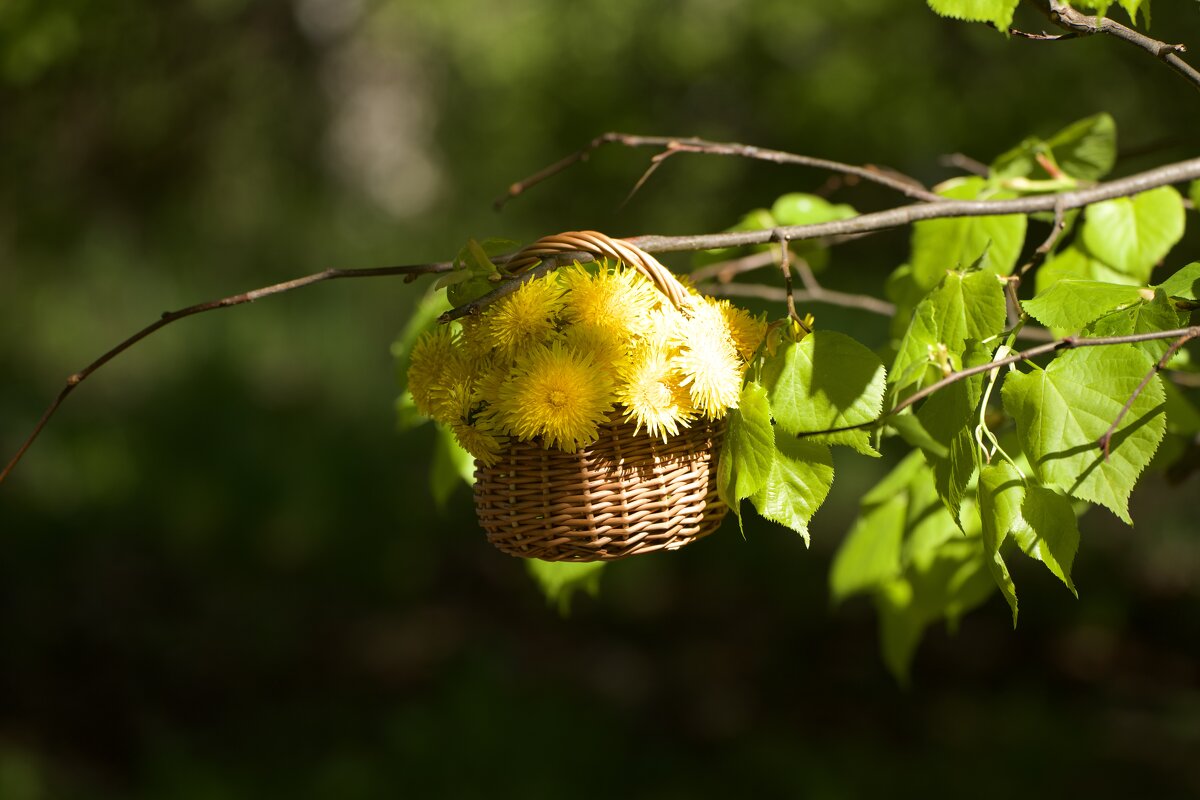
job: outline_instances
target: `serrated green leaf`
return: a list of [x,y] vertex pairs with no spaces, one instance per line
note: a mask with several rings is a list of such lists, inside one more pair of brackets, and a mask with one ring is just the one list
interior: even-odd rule
[[1079,541],[1079,534],[1076,515],[1069,498],[1049,489],[1038,486],[1028,486],[1021,504],[1021,517],[1025,524],[1012,529],[1014,540],[1026,554],[1041,562],[1071,590],[1073,594],[1078,595],[1071,577],[1071,570]]
[[1003,330],[1006,319],[1003,289],[995,276],[987,272],[977,271],[964,274],[955,272],[947,274],[940,284],[922,300],[913,314],[909,328],[901,342],[891,374],[897,388],[903,389],[913,384],[921,384],[926,365],[937,364],[940,352],[960,356],[964,350],[967,339],[984,340]]
[[[918,409],[917,416],[924,428],[948,453],[944,458],[930,452],[925,453],[933,470],[935,486],[938,495],[956,524],[960,524],[960,510],[968,485],[975,470],[977,445],[973,433],[974,427],[978,422],[978,409],[981,398],[984,376],[980,374],[954,383],[933,394]],[[991,351],[973,340],[968,343],[961,367],[968,368],[987,363],[990,359]]]
[[577,591],[582,591],[591,596],[596,596],[599,590],[599,582],[605,562],[601,561],[589,562],[550,562],[537,559],[526,559],[527,569],[545,595],[548,603],[556,605],[560,614],[565,616],[569,613],[572,597]]
[[1011,608],[1014,628],[1018,622],[1018,602],[1014,584],[1000,550],[1009,532],[1021,525],[1021,506],[1025,491],[1024,482],[1015,467],[1007,461],[1002,461],[984,467],[981,471],[978,484],[979,505],[981,516],[981,535],[988,566],[994,580]]
[[1116,135],[1115,122],[1109,114],[1101,113],[1077,121],[1059,131],[1047,140],[1031,137],[995,160],[991,166],[991,176],[995,179],[1029,178],[1035,180],[1046,180],[1053,177],[1037,160],[1038,154],[1044,154],[1067,175],[1077,180],[1098,181],[1112,170],[1116,156]]
[[1107,460],[1097,444],[1154,363],[1146,352],[1131,345],[1073,349],[1058,356],[1044,370],[1036,368],[1029,373],[1010,373],[1004,381],[1003,400],[1006,411],[1016,422],[1019,439],[1041,483],[1078,498],[1105,506],[1130,525],[1127,500],[1137,479],[1161,441],[1166,426],[1161,409],[1164,399],[1160,379],[1155,376],[1133,403],[1113,437]]
[[1011,23],[1013,14],[1020,0],[927,0],[929,7],[941,16],[968,21],[991,23],[1001,31],[1007,31]]
[[872,591],[899,576],[901,544],[905,528],[905,513],[908,499],[902,494],[897,494],[862,514],[842,543],[834,559],[830,574],[830,588],[833,602],[838,603],[855,594]]
[[1161,290],[1169,297],[1174,297],[1193,301],[1198,299],[1197,291],[1200,287],[1200,262],[1192,262],[1179,270],[1156,287]]
[[1164,186],[1129,197],[1117,198],[1088,206],[1081,232],[1082,241],[1095,257],[1117,270],[1147,283],[1152,269],[1182,237],[1185,225],[1183,200],[1174,187]]
[[[886,371],[876,355],[849,336],[831,330],[819,330],[798,341],[785,344],[763,366],[763,382],[767,389],[772,413],[781,430],[792,435],[852,426],[871,422],[880,416],[886,383]],[[809,442],[847,445],[866,455],[879,455],[871,446],[868,431],[851,430],[805,437]]]
[[1138,287],[1096,281],[1067,278],[1056,282],[1033,298],[1022,303],[1025,311],[1047,327],[1072,331],[1076,331],[1110,311],[1142,300]]
[[751,499],[760,515],[767,519],[787,527],[801,535],[808,546],[809,540],[808,523],[827,496],[833,480],[834,472],[831,452],[828,446],[784,436],[775,438],[777,449],[766,484]]
[[[926,289],[936,286],[948,271],[962,269],[974,263],[986,252],[985,270],[1006,276],[1012,272],[1024,241],[1026,228],[1026,215],[980,216],[929,220],[914,223],[912,237],[912,274],[918,285]],[[1001,199],[1014,196],[1012,192],[997,188],[978,176],[949,181],[938,188],[938,193],[950,199]]]
[[1035,290],[1038,295],[1049,289],[1055,282],[1065,279],[1088,280],[1123,285],[1141,287],[1145,284],[1135,277],[1116,271],[1091,255],[1077,237],[1072,244],[1050,257],[1036,272]]
[[730,411],[726,433],[718,463],[718,495],[740,519],[740,501],[759,492],[769,479],[776,452],[775,433],[771,421],[771,412],[766,389],[759,383],[750,380],[743,388],[738,408]]
[[[1156,291],[1153,300],[1139,302],[1126,308],[1106,314],[1084,328],[1083,335],[1089,337],[1102,337],[1149,333],[1179,329],[1187,325],[1189,315],[1176,309],[1161,289]],[[1170,339],[1139,341],[1135,346],[1149,354],[1155,360],[1160,359],[1170,346]]]

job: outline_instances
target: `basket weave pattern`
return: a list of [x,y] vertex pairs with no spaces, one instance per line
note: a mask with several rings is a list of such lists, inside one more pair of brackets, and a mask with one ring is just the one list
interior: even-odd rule
[[474,491],[477,514],[493,545],[510,555],[554,561],[613,560],[640,553],[677,549],[716,530],[727,510],[716,493],[715,457],[724,431],[724,422],[696,425],[665,441],[642,434],[633,436],[634,424],[615,420],[601,428],[600,440],[575,454],[545,449],[537,442],[514,442],[496,466],[477,465]]

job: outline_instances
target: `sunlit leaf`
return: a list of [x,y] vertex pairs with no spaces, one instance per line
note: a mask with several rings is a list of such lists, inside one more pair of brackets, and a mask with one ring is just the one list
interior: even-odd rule
[[[769,394],[771,411],[781,430],[789,434],[807,433],[863,424],[877,419],[881,412],[886,380],[885,369],[875,354],[852,338],[836,331],[819,330],[796,342],[790,342],[780,348],[763,367],[763,381]],[[876,455],[866,430],[853,430],[805,437],[809,442],[847,445],[867,455]]]
[[832,484],[834,473],[832,456],[828,446],[786,436],[776,436],[777,449],[766,483],[751,499],[758,513],[765,518],[789,528],[802,536],[807,546],[809,542],[808,522],[824,501]]
[[1164,397],[1159,377],[1155,376],[1132,404],[1112,438],[1109,457],[1097,445],[1154,363],[1146,352],[1129,344],[1071,350],[1056,357],[1044,370],[1035,367],[1030,373],[1009,373],[1003,388],[1003,406],[1016,423],[1021,444],[1041,483],[1075,497],[1104,505],[1129,524],[1128,497],[1140,473],[1150,461],[1163,436],[1165,424],[1162,408]]
[[1147,283],[1152,269],[1182,237],[1185,224],[1183,199],[1173,187],[1164,186],[1129,197],[1121,197],[1088,206],[1080,235],[1089,252],[1107,265]]
[[1141,297],[1138,287],[1087,280],[1065,279],[1056,282],[1033,298],[1022,303],[1025,310],[1037,320],[1047,327],[1076,331],[1111,310],[1140,301]]

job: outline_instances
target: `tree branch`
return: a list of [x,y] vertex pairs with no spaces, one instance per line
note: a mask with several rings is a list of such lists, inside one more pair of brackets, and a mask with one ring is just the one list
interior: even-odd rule
[[[796,289],[791,293],[795,301],[826,304],[862,310],[890,317],[896,310],[892,304],[868,295],[849,294],[821,288],[817,291]],[[734,283],[718,283],[699,286],[698,290],[704,294],[717,296],[754,298],[778,302],[786,302],[787,294],[784,288],[756,284]]]
[[664,150],[654,160],[635,186],[631,196],[668,155],[685,152],[713,155],[727,155],[782,164],[803,166],[849,175],[893,189],[910,198],[936,202],[944,199],[931,192],[916,180],[892,170],[871,165],[857,166],[824,159],[736,143],[720,143],[692,137],[640,136],[616,132],[609,132],[598,136],[578,151],[542,169],[523,180],[512,183],[506,192],[493,203],[498,211],[510,200],[579,162],[586,161],[594,151],[607,144],[618,144],[629,148],[644,147],[658,147]]
[[32,432],[0,473],[0,484],[6,479],[68,395],[93,373],[130,347],[164,327],[183,318],[208,311],[235,306],[307,286],[332,280],[404,275],[408,281],[419,275],[447,272],[453,268],[452,262],[438,262],[427,264],[358,269],[332,269],[213,301],[197,304],[175,311],[163,313],[160,318],[121,342],[79,371],[69,376],[63,388],[45,411]]
[[828,222],[763,230],[680,236],[647,235],[627,238],[629,242],[649,252],[673,252],[712,249],[770,243],[780,233],[792,241],[881,231],[929,219],[1033,213],[1051,211],[1060,205],[1064,211],[1119,197],[1130,196],[1150,189],[1200,178],[1200,157],[1156,168],[1124,178],[1073,191],[1001,200],[942,200],[938,202],[919,203]]
[[1171,44],[1153,39],[1110,18],[1100,18],[1080,12],[1061,0],[1029,0],[1033,5],[1059,27],[1080,36],[1088,36],[1101,33],[1110,35],[1144,50],[1165,63],[1200,90],[1200,72],[1183,60],[1179,54],[1187,51],[1183,44]]

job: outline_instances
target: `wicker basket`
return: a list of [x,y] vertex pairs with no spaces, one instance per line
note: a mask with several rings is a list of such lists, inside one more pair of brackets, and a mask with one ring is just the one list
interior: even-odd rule
[[[677,549],[716,530],[728,509],[717,496],[715,465],[725,427],[724,421],[695,424],[664,441],[643,433],[634,436],[634,425],[613,414],[596,442],[574,454],[545,448],[538,442],[511,442],[496,465],[476,464],[474,494],[477,516],[490,541],[500,550],[514,556],[552,561],[584,561],[615,560],[639,553]],[[688,292],[656,259],[631,245],[595,232],[576,232],[547,237],[527,247],[508,264],[526,269],[545,256],[568,252],[587,252],[615,258],[643,272],[676,307],[682,304]]]

